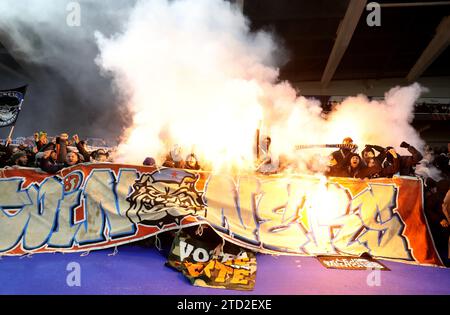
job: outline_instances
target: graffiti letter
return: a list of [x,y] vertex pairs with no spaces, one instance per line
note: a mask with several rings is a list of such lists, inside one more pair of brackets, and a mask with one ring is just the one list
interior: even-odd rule
[[262,221],[259,232],[260,241],[269,249],[273,248],[279,250],[289,250],[300,251],[301,245],[305,243],[307,239],[299,223],[292,220],[292,209],[288,209],[289,198],[297,198],[301,199],[301,196],[289,196],[287,182],[274,180],[261,183],[261,200],[257,208],[257,215]]
[[58,211],[60,202],[63,198],[64,187],[60,180],[55,177],[47,177],[41,184],[36,202],[37,207],[34,207],[34,211],[30,211],[30,219],[28,222],[24,237],[24,248],[29,250],[38,248],[46,244],[54,229],[55,225],[55,218]]
[[[239,187],[243,187],[239,195],[235,184],[231,176],[219,175],[211,175],[206,190],[206,198],[209,211],[207,214],[208,221],[224,231],[236,234],[250,242],[255,243],[255,222],[253,217],[252,204],[252,195],[255,184],[251,185],[244,180]],[[232,230],[228,229],[232,226]]]
[[12,248],[20,241],[26,224],[29,218],[29,211],[35,207],[32,200],[36,200],[37,192],[35,188],[27,190],[20,190],[23,179],[0,179],[0,229],[1,233],[0,242],[0,252],[7,251]]
[[180,260],[182,261],[190,255],[193,250],[194,247],[191,245],[185,242],[180,240]]
[[352,200],[352,209],[359,209],[359,213],[366,230],[358,239],[361,244],[366,243],[370,253],[375,256],[396,258],[411,259],[411,254],[407,244],[406,240],[402,234],[404,226],[400,219],[399,215],[393,211],[396,207],[396,202],[397,192],[395,187],[391,185],[375,184],[370,184],[368,189],[365,190]]

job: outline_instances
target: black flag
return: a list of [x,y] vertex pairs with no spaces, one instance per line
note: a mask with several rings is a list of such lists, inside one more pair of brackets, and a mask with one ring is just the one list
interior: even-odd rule
[[22,103],[28,86],[23,86],[15,89],[5,90],[0,90],[0,128],[9,126],[14,125],[20,112]]

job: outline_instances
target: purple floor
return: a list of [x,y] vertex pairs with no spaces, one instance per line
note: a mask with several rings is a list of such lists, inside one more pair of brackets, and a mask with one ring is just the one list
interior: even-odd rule
[[[367,281],[370,271],[349,271],[325,269],[314,257],[298,257],[259,255],[257,259],[258,265],[256,284],[254,291],[248,292],[194,287],[179,273],[165,266],[165,257],[155,249],[129,245],[118,248],[118,254],[112,257],[113,249],[92,252],[83,258],[78,254],[39,254],[28,257],[3,257],[0,261],[0,294],[166,294],[179,295],[243,294],[266,294],[270,295],[283,294],[450,294],[450,269],[417,266],[383,261],[392,271],[382,271],[380,278],[381,282],[379,286],[368,286]],[[70,262],[80,263],[81,275],[81,287],[70,287],[65,283],[69,272],[65,269]]]

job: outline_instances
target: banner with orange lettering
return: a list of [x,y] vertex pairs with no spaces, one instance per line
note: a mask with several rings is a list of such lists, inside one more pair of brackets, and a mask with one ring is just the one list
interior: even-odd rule
[[84,251],[111,247],[143,239],[161,232],[195,225],[208,224],[225,239],[240,246],[262,253],[300,255],[360,255],[366,252],[375,257],[420,264],[442,265],[434,247],[423,211],[422,181],[414,178],[403,178],[364,180],[294,175],[269,175],[244,174],[236,175],[191,171],[180,169],[146,167],[105,163],[101,164],[84,164],[65,169],[53,176],[35,169],[13,168],[0,170],[0,255],[21,255],[27,253]]

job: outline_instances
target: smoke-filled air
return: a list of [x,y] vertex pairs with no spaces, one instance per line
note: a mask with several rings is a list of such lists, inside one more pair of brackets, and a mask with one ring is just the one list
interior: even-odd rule
[[[295,157],[301,170],[320,171],[323,164],[313,156],[319,152],[324,155],[324,150],[294,150],[297,144],[341,143],[343,138],[349,136],[361,147],[365,144],[392,145],[402,153],[399,143],[404,140],[420,149],[424,143],[411,125],[414,103],[424,89],[416,83],[405,87],[394,87],[386,92],[384,101],[371,101],[364,95],[351,96],[346,99],[328,115],[324,117],[319,101],[301,96],[301,90],[294,89],[289,82],[279,81],[279,68],[286,59],[287,54],[276,35],[265,31],[250,32],[250,21],[244,16],[238,6],[223,0],[143,0],[139,1],[120,1],[120,12],[106,8],[114,1],[81,1],[83,35],[77,45],[94,45],[96,54],[74,54],[67,50],[69,57],[57,66],[82,69],[83,61],[96,63],[95,73],[110,81],[116,104],[110,104],[111,109],[123,106],[131,116],[126,125],[109,125],[116,123],[116,119],[100,119],[106,130],[123,128],[115,160],[126,163],[141,163],[146,156],[154,156],[162,160],[167,152],[177,144],[183,151],[183,156],[195,151],[199,158],[219,168],[232,166],[240,168],[254,166],[255,132],[259,128],[262,136],[270,134],[272,156]],[[50,29],[58,26],[46,14],[35,20]],[[84,76],[92,75],[92,66],[88,71],[80,72],[72,82],[93,82]],[[36,8],[25,11],[30,15],[46,10],[48,5],[39,5],[40,1],[31,1]],[[62,59],[64,45],[52,42],[52,46]],[[7,19],[14,20],[10,15],[20,6],[12,2]],[[54,38],[65,38],[61,26]],[[35,44],[17,35],[18,40],[29,45]],[[105,14],[97,19],[86,11]],[[35,62],[50,63],[52,58],[42,58]],[[85,87],[77,90],[81,94],[90,88]],[[103,22],[96,28],[96,20]],[[89,18],[83,19],[85,12]]]
[[[325,119],[318,101],[302,97],[289,83],[278,81],[278,63],[283,60],[283,51],[272,34],[262,31],[251,33],[249,22],[237,7],[227,2],[216,0],[149,1],[138,2],[121,32],[110,37],[97,34],[100,51],[97,61],[104,74],[113,78],[116,91],[128,99],[127,105],[133,114],[133,122],[126,131],[118,150],[118,156],[122,161],[137,163],[150,154],[162,154],[176,144],[184,149],[186,154],[193,150],[200,156],[218,166],[234,164],[247,165],[254,157],[255,130],[260,127],[263,134],[271,134],[273,155],[283,154],[288,156],[299,155],[294,149],[296,144],[339,143],[348,135],[358,144],[399,145],[399,138],[419,147],[423,144],[418,135],[410,124],[415,101],[423,90],[417,83],[407,87],[396,87],[387,92],[384,101],[370,101],[363,95],[348,98]],[[311,150],[300,153],[306,167],[310,156],[317,152]]]

